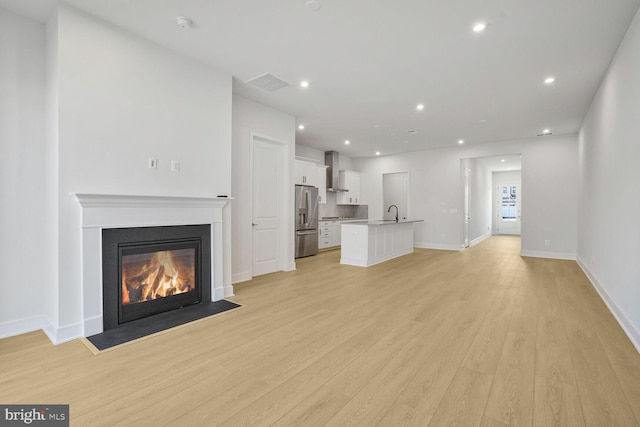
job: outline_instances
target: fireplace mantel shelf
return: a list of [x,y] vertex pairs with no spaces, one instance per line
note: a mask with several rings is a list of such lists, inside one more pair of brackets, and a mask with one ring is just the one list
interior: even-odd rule
[[151,196],[129,195],[92,194],[88,193],[72,193],[83,208],[95,208],[108,207],[112,208],[161,207],[210,207],[223,206],[229,201],[234,199],[230,197],[193,197],[171,196]]

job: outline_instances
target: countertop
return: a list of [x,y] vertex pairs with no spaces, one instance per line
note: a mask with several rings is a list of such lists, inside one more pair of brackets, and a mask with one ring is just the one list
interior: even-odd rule
[[421,219],[414,220],[416,219],[407,219],[405,220],[400,220],[397,222],[393,220],[371,220],[353,221],[348,224],[351,225],[361,225],[376,226],[391,225],[421,222],[425,221]]

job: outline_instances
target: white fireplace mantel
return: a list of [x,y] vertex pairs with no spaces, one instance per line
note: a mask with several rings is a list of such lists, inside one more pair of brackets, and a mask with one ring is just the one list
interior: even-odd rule
[[82,292],[83,314],[83,336],[90,336],[103,331],[102,298],[102,230],[110,228],[124,228],[158,226],[211,224],[211,279],[211,293],[213,302],[233,295],[233,289],[230,283],[225,286],[223,270],[223,208],[229,203],[229,198],[115,195],[76,193],[76,197],[82,210]]

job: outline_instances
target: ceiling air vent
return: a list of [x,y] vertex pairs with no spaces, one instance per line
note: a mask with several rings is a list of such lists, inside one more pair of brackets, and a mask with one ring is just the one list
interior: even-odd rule
[[245,83],[249,84],[264,90],[271,92],[285,87],[290,86],[290,84],[283,80],[269,73],[265,73],[251,79],[245,81]]

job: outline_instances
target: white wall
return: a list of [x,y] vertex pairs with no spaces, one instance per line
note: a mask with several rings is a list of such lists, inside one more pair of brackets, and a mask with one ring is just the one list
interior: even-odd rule
[[[257,135],[267,139],[284,143],[290,155],[290,162],[292,166],[295,158],[295,117],[234,94],[233,99],[233,148],[232,193],[234,199],[232,203],[233,218],[232,223],[232,281],[235,283],[251,279],[252,229],[251,172],[251,151],[252,135]],[[288,240],[288,250],[287,261],[292,269],[294,265],[294,247],[293,222],[291,219],[291,230]],[[289,206],[293,206],[293,166],[290,175],[286,181],[291,187]]]
[[[545,136],[539,144],[528,145],[523,149],[522,168],[522,191],[523,195],[522,212],[522,234],[523,238],[522,253],[531,256],[546,256],[552,258],[575,259],[577,244],[577,220],[578,216],[577,203],[577,135],[573,142],[563,144]],[[550,246],[544,246],[545,239],[552,241]]]
[[578,260],[636,346],[640,351],[640,222],[640,170],[637,163],[640,158],[640,145],[638,139],[640,130],[640,11],[632,23],[595,97],[581,129],[579,148],[579,177]]
[[[361,171],[363,200],[369,204],[370,217],[381,211],[381,173],[410,171],[409,213],[411,217],[425,220],[414,225],[414,239],[417,247],[422,247],[457,250],[463,245],[463,204],[460,159],[468,158],[521,153],[523,157],[522,186],[528,202],[523,205],[522,252],[534,256],[545,256],[559,258],[575,258],[577,202],[575,194],[577,187],[577,135],[564,135],[435,150],[428,150],[384,157],[354,159],[354,168]],[[550,215],[551,208],[561,202],[564,208],[563,215]],[[552,240],[552,246],[544,246],[544,239]]]
[[45,117],[45,26],[0,8],[0,165],[0,243],[0,269],[2,276],[0,307],[0,337],[11,335],[42,327],[47,294],[45,290],[49,282],[46,239],[47,231],[47,213],[45,203],[46,162]]
[[[192,196],[213,196],[230,192],[231,150],[231,77],[214,71],[182,56],[71,9],[62,8],[59,23],[61,171],[65,182],[72,182],[75,191],[92,191],[102,193],[125,192],[131,194],[150,194]],[[150,156],[159,160],[158,170],[150,170],[146,165]],[[170,172],[170,160],[180,160],[181,172]]]
[[45,291],[45,308],[44,315],[46,319],[44,328],[50,336],[55,336],[58,322],[58,306],[57,301],[59,285],[58,280],[59,275],[58,250],[59,228],[59,202],[58,198],[59,176],[59,119],[58,110],[59,98],[58,75],[58,17],[56,12],[48,21],[46,25],[46,125],[46,141],[45,180],[42,184],[45,192],[44,207],[43,212],[46,212],[45,231],[43,242],[46,246],[45,270],[47,275],[47,283]]
[[320,164],[325,164],[325,158],[324,151],[319,150],[314,148],[308,147],[302,145],[296,144],[295,147],[295,156],[310,160]]

